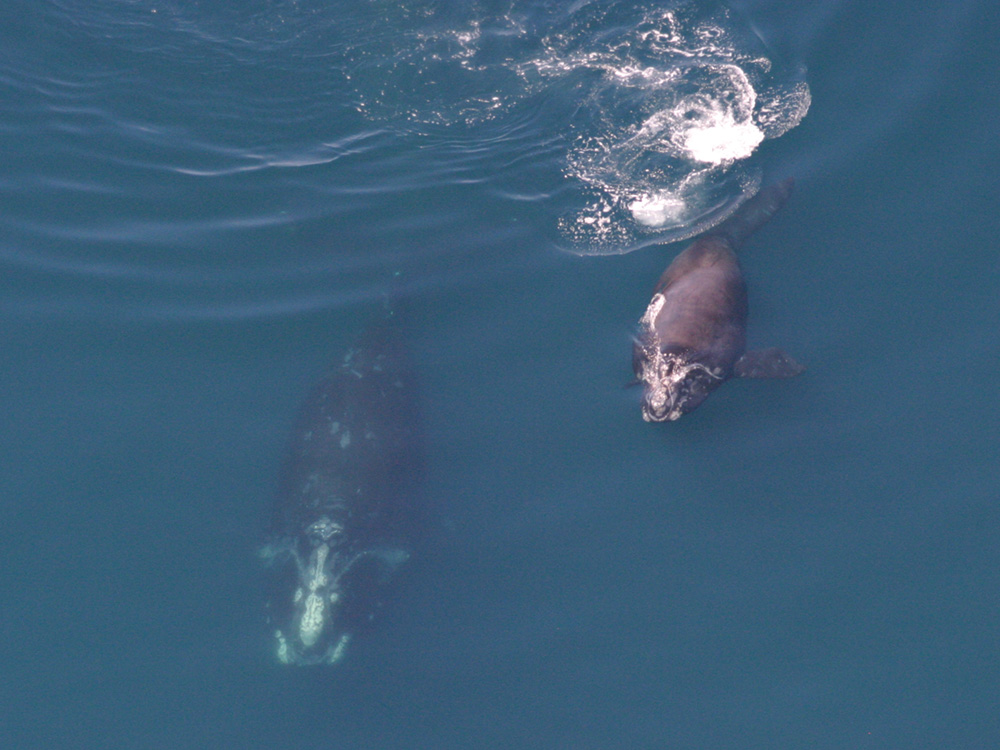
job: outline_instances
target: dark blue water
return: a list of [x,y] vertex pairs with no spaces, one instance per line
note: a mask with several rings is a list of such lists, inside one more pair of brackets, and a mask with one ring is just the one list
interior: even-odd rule
[[[1000,282],[997,118],[1000,111],[996,9],[985,0],[940,4],[743,0],[726,14],[710,3],[662,4],[685,20],[672,43],[653,3],[413,2],[14,0],[0,7],[0,411],[1,415],[0,746],[15,748],[988,748],[1000,737],[1000,401]],[[420,371],[428,466],[423,499],[433,520],[386,615],[335,669],[279,667],[263,616],[258,549],[293,416],[308,388],[374,316],[395,273],[407,286],[406,325]],[[630,336],[658,275],[682,245],[654,246],[727,212],[758,184],[789,175],[798,181],[790,204],[744,247],[753,346],[781,345],[810,368],[795,380],[731,382],[677,424],[646,425],[630,389]],[[711,64],[746,63],[760,105],[769,95],[784,126],[721,118],[707,128],[725,149],[749,136],[752,153],[698,162],[666,151],[636,123],[719,82],[655,44],[690,49],[699,23],[722,19],[725,33],[712,37]],[[780,108],[808,85],[809,111]],[[661,79],[628,78],[649,67],[680,78]]]

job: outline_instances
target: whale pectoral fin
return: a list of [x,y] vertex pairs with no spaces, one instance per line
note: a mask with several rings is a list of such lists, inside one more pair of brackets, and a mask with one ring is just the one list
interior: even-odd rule
[[400,548],[388,547],[382,547],[372,551],[372,555],[376,556],[387,572],[391,573],[409,560],[410,556],[409,552]]
[[377,584],[385,584],[390,580],[399,567],[409,560],[410,554],[406,550],[392,547],[378,547],[361,551],[348,561],[338,578],[344,578],[350,572],[363,568],[368,572],[361,575],[374,575]]
[[279,542],[272,542],[265,545],[258,549],[257,554],[266,567],[274,566],[292,558],[294,555],[293,547],[286,539]]
[[385,585],[392,579],[400,567],[409,560],[410,555],[406,550],[388,547],[383,547],[373,550],[370,554],[377,560],[378,572],[377,581],[379,585]]
[[733,377],[756,378],[786,378],[798,375],[805,371],[805,367],[799,363],[778,347],[747,352],[734,364]]

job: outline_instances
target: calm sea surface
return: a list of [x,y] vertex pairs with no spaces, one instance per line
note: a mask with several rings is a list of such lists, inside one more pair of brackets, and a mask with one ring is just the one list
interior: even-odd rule
[[[1000,743],[1000,190],[1000,21],[995,3],[742,0],[726,8],[707,2],[330,0],[7,0],[0,7],[0,550],[0,748],[524,748],[555,749],[988,748]],[[429,513],[404,580],[377,626],[333,669],[279,667],[263,613],[258,549],[295,411],[310,386],[375,316],[393,283],[405,290],[403,321],[419,369],[428,468],[420,501]],[[717,222],[761,185],[789,175],[798,183],[789,204],[741,250],[750,293],[750,345],[783,347],[809,368],[793,381],[733,381],[676,424],[644,424],[630,379],[630,338],[657,277],[689,236]]]

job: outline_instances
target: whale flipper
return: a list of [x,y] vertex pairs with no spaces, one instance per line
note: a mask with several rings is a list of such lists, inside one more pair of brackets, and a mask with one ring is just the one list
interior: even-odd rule
[[787,378],[796,376],[805,371],[805,367],[795,360],[780,348],[770,348],[761,350],[749,351],[743,354],[734,364],[733,377],[756,378]]

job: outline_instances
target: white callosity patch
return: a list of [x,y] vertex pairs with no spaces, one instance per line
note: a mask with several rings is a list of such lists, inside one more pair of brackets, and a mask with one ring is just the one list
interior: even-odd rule
[[350,373],[359,379],[363,379],[364,375],[364,367],[362,353],[355,349],[351,349],[345,355],[341,368]]
[[644,367],[640,379],[646,387],[643,408],[643,417],[645,421],[677,420],[684,412],[685,401],[684,394],[685,383],[694,373],[703,373],[711,379],[722,381],[721,374],[714,372],[702,363],[689,361],[681,355],[665,353],[655,347],[644,360]]
[[655,321],[662,309],[666,301],[663,293],[656,293],[652,298],[644,314],[639,321],[639,326],[644,336],[651,337],[654,328]]
[[325,603],[322,598],[315,593],[310,593],[304,602],[299,634],[301,643],[308,648],[316,644],[325,622]]
[[325,544],[334,536],[342,533],[344,529],[343,525],[331,520],[328,516],[324,515],[308,527],[307,532],[310,536],[320,540]]
[[[299,583],[292,596],[292,604],[295,614],[291,622],[291,633],[276,629],[277,655],[282,664],[333,663],[342,657],[349,637],[345,634],[338,635],[335,642],[331,642],[330,630],[333,626],[333,617],[342,597],[339,587],[340,579],[353,563],[353,558],[344,564],[339,552],[343,541],[344,525],[324,515],[309,525],[305,533],[312,547],[307,560],[303,559],[293,547],[288,550],[297,563]],[[314,648],[323,642],[322,650]]]
[[308,571],[307,587],[309,592],[306,597],[302,609],[302,614],[299,626],[299,638],[302,644],[307,647],[313,646],[319,638],[325,624],[326,614],[326,603],[319,592],[327,586],[329,582],[326,572],[326,563],[330,548],[324,542],[311,553]]

